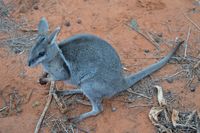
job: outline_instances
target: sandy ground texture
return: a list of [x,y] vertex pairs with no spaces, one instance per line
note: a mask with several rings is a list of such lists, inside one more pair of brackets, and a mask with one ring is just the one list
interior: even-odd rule
[[[198,25],[200,25],[200,17],[199,15],[200,9],[197,1],[191,0],[125,0],[76,0],[13,0],[14,6],[11,16],[17,21],[24,19],[29,22],[28,28],[33,30],[37,28],[37,24],[42,16],[45,16],[50,25],[50,30],[54,30],[57,26],[61,26],[61,31],[58,37],[59,41],[72,35],[79,33],[88,33],[97,35],[106,40],[117,50],[124,65],[130,73],[136,72],[149,65],[157,61],[169,52],[173,44],[169,43],[174,41],[176,37],[181,37],[186,41],[189,27],[191,28],[191,34],[188,43],[187,55],[197,57],[199,53],[199,29],[189,21],[184,14],[188,16]],[[11,97],[11,93],[17,93],[18,96],[23,97],[28,101],[22,103],[19,110],[15,110],[7,116],[0,119],[0,133],[29,133],[33,132],[38,119],[44,107],[48,94],[48,86],[42,86],[37,81],[43,70],[39,67],[32,69],[28,67],[26,62],[27,56],[25,52],[21,54],[16,54],[5,48],[0,48],[0,91],[7,100]],[[98,133],[154,133],[156,130],[150,121],[148,115],[150,108],[149,106],[140,106],[132,108],[128,107],[126,102],[123,102],[128,98],[127,94],[122,95],[103,101],[104,111],[96,117],[89,118],[81,122],[78,126],[86,131]],[[195,110],[200,111],[200,87],[197,82],[186,88],[187,78],[179,78],[171,82],[165,80],[159,83],[163,87],[166,92],[172,92],[175,98],[179,102],[175,102],[173,106],[184,111],[191,111]],[[156,34],[162,38],[162,42],[159,42],[160,51],[142,36],[129,27],[131,20],[136,20],[141,29],[147,32]],[[182,66],[176,62],[168,64],[162,69],[152,75],[151,78],[154,79],[167,76],[172,75],[181,70]],[[90,107],[83,105],[74,105],[72,110],[68,111],[68,115],[78,114],[90,110]],[[141,98],[132,101],[132,105],[143,105],[147,99]],[[52,115],[59,114],[54,103],[48,113]],[[183,45],[177,53],[177,55],[184,56],[184,47]],[[50,128],[44,125],[40,132],[50,132]],[[0,102],[0,107],[4,106],[4,101],[1,97]],[[30,99],[26,99],[31,92]],[[9,3],[10,1],[5,0],[5,3]],[[66,87],[61,83],[61,87]]]

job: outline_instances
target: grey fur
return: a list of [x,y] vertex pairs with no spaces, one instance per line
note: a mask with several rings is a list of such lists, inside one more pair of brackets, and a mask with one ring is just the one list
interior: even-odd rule
[[[49,80],[62,80],[77,86],[77,90],[58,91],[57,94],[62,95],[66,95],[79,93],[83,93],[90,101],[92,105],[92,111],[82,114],[74,120],[79,121],[85,118],[96,115],[103,110],[101,102],[106,97],[110,97],[118,93],[127,89],[132,86],[140,80],[157,70],[164,66],[176,51],[180,45],[177,45],[166,57],[162,59],[158,62],[135,74],[127,76],[123,74],[122,65],[119,57],[117,53],[110,44],[98,37],[93,35],[85,34],[79,34],[62,41],[58,44],[54,41],[60,28],[57,28],[50,36],[41,34],[38,37],[39,39],[36,44],[32,49],[30,53],[28,62],[29,66],[35,66],[41,63],[45,70],[50,76]],[[40,22],[38,27],[43,29],[38,29],[40,32],[44,29],[47,29],[40,26],[42,22],[44,27],[48,27],[47,21],[43,18]]]

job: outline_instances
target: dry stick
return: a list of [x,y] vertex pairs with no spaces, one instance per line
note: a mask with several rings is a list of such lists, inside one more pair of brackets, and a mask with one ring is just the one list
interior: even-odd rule
[[167,77],[162,78],[162,80],[166,80],[167,79],[172,78],[182,73],[183,72],[187,72],[187,70],[182,70],[174,74]]
[[6,99],[3,95],[3,91],[0,91],[0,97],[2,98],[3,102],[3,106],[8,106],[6,100]]
[[192,72],[192,77],[187,81],[186,86],[187,87],[189,87],[193,81],[195,77],[194,73],[192,71],[191,74]]
[[19,29],[23,32],[38,32],[38,29]]
[[128,105],[128,108],[132,108],[141,107],[150,107],[154,105],[152,104],[149,105],[143,104],[139,105]]
[[196,69],[199,67],[200,63],[200,61],[197,61],[197,62],[194,66],[193,68]]
[[159,50],[160,49],[158,45],[155,43],[153,42],[155,41],[153,41],[146,36],[148,35],[146,35],[141,31],[135,30],[131,25],[127,24],[126,25],[128,26],[139,34],[152,44]]
[[74,130],[73,126],[71,125],[70,124],[70,128],[72,132],[73,133],[75,133]]
[[91,103],[90,102],[79,99],[76,99],[77,102],[84,105],[89,106],[91,106]]
[[159,50],[159,44],[156,42],[155,41],[153,37],[148,33],[150,32],[146,32],[147,36],[148,36],[152,43],[156,45]]
[[189,27],[187,37],[185,44],[185,47],[184,58],[188,55],[187,54],[188,42],[190,37],[191,31],[191,27]]
[[67,110],[67,108],[65,108],[59,99],[57,95],[57,94],[54,93],[52,94],[54,99],[55,99],[57,106],[58,104],[59,110],[62,112],[60,113],[65,113]]
[[151,98],[140,93],[134,92],[130,87],[127,91],[133,94],[134,94],[144,97],[148,99],[152,99]]
[[52,93],[54,89],[55,85],[55,81],[52,81],[50,87],[49,96],[46,103],[45,107],[39,119],[35,129],[34,133],[38,133],[40,129],[42,123],[45,115],[48,109],[53,97]]
[[191,19],[184,13],[184,15],[183,13],[184,17],[188,19],[200,32],[200,27]]
[[2,108],[1,107],[0,112],[1,112],[8,108],[8,106],[6,106]]
[[29,102],[33,92],[33,89],[31,89],[28,93],[25,99],[25,104]]
[[188,117],[187,121],[186,121],[185,125],[189,125],[189,121],[190,123],[193,117],[196,113],[198,111],[194,110]]
[[176,124],[176,128],[177,126],[182,127],[188,128],[188,127],[193,129],[196,130],[197,130],[197,128],[191,125],[178,124]]

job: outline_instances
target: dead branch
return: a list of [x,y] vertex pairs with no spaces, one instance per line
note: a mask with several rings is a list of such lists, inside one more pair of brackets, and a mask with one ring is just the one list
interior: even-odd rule
[[185,44],[185,48],[184,57],[188,56],[187,55],[188,42],[190,37],[191,31],[191,27],[189,27],[187,37]]
[[148,104],[150,105],[144,104],[140,104],[142,105],[128,105],[128,108],[132,108],[141,107],[150,107],[154,105],[152,104]]
[[199,25],[198,25],[190,18],[184,13],[184,15],[183,13],[184,17],[188,19],[200,32],[200,28]]
[[27,29],[23,28],[25,29],[19,29],[23,32],[38,32],[38,29]]
[[65,113],[67,110],[68,109],[64,107],[64,106],[58,97],[56,93],[53,93],[53,98],[55,99],[56,103],[58,106],[58,107],[61,112],[61,113]]
[[79,99],[76,99],[77,102],[84,105],[89,106],[91,106],[91,103],[87,101]]
[[48,96],[47,102],[43,111],[39,119],[35,129],[34,133],[38,133],[40,129],[42,123],[45,115],[47,111],[52,100],[53,96],[52,92],[53,92],[55,88],[54,89],[55,85],[55,81],[52,81],[50,87],[49,94],[49,98]]
[[0,112],[1,112],[8,108],[8,106],[6,106],[2,108],[1,107]]
[[33,92],[33,89],[31,89],[28,93],[25,99],[25,103],[28,103],[29,102]]
[[187,120],[185,124],[186,126],[189,125],[189,124],[191,121],[193,117],[197,112],[195,109],[194,111],[191,111],[193,112],[189,115]]
[[127,24],[126,25],[135,31],[148,41],[152,44],[159,50],[160,49],[158,44],[153,41],[145,34],[141,31],[138,31],[133,28],[132,27],[131,25]]
[[140,93],[135,92],[130,88],[128,89],[127,90],[127,91],[133,94],[138,95],[142,97],[144,97],[148,99],[152,99],[151,98]]

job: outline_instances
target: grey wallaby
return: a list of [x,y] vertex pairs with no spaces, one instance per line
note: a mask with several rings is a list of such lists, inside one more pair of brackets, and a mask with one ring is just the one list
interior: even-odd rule
[[37,43],[33,47],[30,52],[28,60],[28,66],[33,67],[41,63],[45,71],[50,75],[48,79],[50,81],[56,81],[61,80],[77,86],[77,89],[59,91],[55,92],[60,95],[80,94],[84,94],[90,101],[93,109],[89,112],[82,114],[74,119],[75,121],[79,121],[88,117],[97,115],[103,110],[102,103],[102,99],[106,97],[110,97],[114,95],[127,89],[132,86],[140,80],[154,72],[164,66],[176,51],[183,42],[179,43],[170,53],[158,62],[134,74],[131,74],[127,76],[123,73],[122,65],[119,57],[117,53],[110,44],[98,37],[93,35],[85,34],[81,34],[75,35],[69,38],[64,40],[57,44],[56,42],[56,38],[60,30],[59,26],[48,36],[48,24],[47,20],[43,17],[40,21],[38,27],[38,33]]

